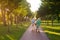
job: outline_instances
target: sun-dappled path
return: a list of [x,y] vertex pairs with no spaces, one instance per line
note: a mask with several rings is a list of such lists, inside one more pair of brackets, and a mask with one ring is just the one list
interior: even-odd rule
[[36,30],[32,31],[32,27],[31,25],[23,35],[21,39],[19,40],[49,40],[45,33],[43,31],[41,27],[40,29],[40,34],[38,31],[38,33],[35,31]]

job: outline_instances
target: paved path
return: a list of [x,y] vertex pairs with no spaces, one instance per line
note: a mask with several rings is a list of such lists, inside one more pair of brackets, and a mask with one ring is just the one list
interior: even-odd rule
[[36,30],[32,31],[32,26],[30,26],[24,34],[20,40],[49,40],[45,33],[43,31],[41,27],[40,29],[40,33],[38,32],[37,34]]

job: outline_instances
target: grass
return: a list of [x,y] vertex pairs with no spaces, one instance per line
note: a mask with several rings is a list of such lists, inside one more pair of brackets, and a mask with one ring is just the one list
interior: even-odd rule
[[29,26],[31,24],[29,23],[24,23],[21,25],[20,23],[17,28],[16,25],[9,26],[10,28],[8,33],[8,26],[6,26],[0,25],[0,40],[19,40],[22,36],[23,34]]
[[48,26],[44,25],[41,27],[43,28],[45,33],[46,33],[50,40],[60,40],[60,26],[54,26],[56,25],[52,26]]

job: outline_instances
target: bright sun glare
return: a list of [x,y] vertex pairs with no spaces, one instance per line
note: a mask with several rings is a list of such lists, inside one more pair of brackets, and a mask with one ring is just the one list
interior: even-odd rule
[[32,6],[30,8],[32,12],[33,12],[37,11],[41,4],[41,1],[39,0],[27,0],[27,2]]

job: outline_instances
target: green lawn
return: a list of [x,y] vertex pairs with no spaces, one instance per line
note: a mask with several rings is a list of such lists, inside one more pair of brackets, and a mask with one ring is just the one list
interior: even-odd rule
[[22,36],[23,34],[29,26],[31,24],[29,23],[24,23],[21,25],[19,24],[17,28],[16,25],[10,26],[10,32],[8,32],[8,26],[6,26],[0,25],[0,40],[19,40]]
[[43,28],[45,33],[46,33],[50,40],[60,40],[60,26],[49,26],[43,25],[42,28]]

